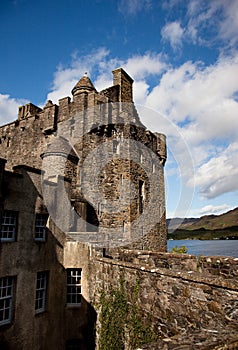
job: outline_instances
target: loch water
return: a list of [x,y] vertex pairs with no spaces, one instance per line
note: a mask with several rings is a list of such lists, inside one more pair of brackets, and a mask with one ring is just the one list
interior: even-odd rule
[[222,256],[238,258],[238,240],[167,240],[167,251],[169,252],[173,247],[177,246],[179,247],[183,245],[187,247],[188,253],[196,256],[200,255],[207,256]]

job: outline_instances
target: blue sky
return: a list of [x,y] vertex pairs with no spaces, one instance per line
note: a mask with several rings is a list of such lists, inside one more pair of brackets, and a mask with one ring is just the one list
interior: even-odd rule
[[172,0],[164,1],[142,0],[41,0],[3,0],[0,4],[0,120],[2,124],[15,120],[17,116],[18,106],[28,102],[41,106],[50,98],[56,104],[59,98],[70,96],[72,88],[86,70],[98,91],[113,84],[111,70],[121,66],[134,78],[134,100],[137,105],[145,106],[150,112],[140,116],[144,124],[151,130],[166,133],[168,142],[168,158],[166,169],[167,216],[198,216],[213,213],[217,214],[238,206],[238,57],[238,0]]

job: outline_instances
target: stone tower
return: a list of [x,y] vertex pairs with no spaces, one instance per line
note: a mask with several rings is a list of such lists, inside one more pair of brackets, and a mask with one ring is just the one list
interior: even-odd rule
[[121,67],[113,71],[113,86],[98,92],[86,73],[72,89],[72,102],[70,97],[60,98],[58,106],[49,100],[43,109],[30,104],[19,108],[18,120],[0,128],[1,143],[0,147],[2,156],[8,160],[7,167],[17,164],[23,164],[43,170],[45,189],[45,203],[54,211],[49,213],[63,231],[69,233],[80,240],[96,244],[112,246],[131,245],[139,248],[166,251],[166,233],[164,183],[164,165],[166,158],[166,141],[164,135],[150,132],[141,122],[133,101],[133,80]]
[[[146,129],[140,120],[132,99],[132,87],[133,81],[123,69],[119,68],[113,71],[114,85],[108,89],[98,92],[87,75],[83,76],[72,90],[73,100],[71,104],[68,98],[60,101],[59,113],[61,122],[58,126],[57,138],[53,138],[49,147],[55,149],[56,154],[62,154],[60,147],[59,136],[68,141],[78,158],[78,162],[73,165],[71,184],[68,188],[68,193],[58,194],[57,198],[63,199],[68,204],[56,203],[55,207],[68,209],[67,219],[62,223],[62,229],[70,233],[71,237],[100,246],[114,247],[127,245],[145,249],[166,250],[165,206],[164,193],[164,177],[163,168],[166,158],[166,145],[165,136],[158,133],[154,134]],[[51,173],[57,169],[53,159],[49,163],[54,166],[49,169],[43,166],[45,173],[45,179],[50,180]],[[43,154],[43,160],[49,153],[48,151]],[[55,213],[55,217],[63,217],[59,213]],[[61,171],[58,175],[65,176],[66,174]],[[66,163],[65,170],[69,171]],[[63,102],[65,107],[61,110]]]

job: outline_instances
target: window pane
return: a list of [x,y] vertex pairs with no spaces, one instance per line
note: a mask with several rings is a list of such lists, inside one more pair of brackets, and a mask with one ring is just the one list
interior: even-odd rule
[[67,304],[75,305],[79,305],[81,302],[81,277],[82,269],[67,269]]
[[41,214],[37,213],[35,217],[35,240],[45,240],[46,225],[48,217],[48,214]]
[[38,272],[37,275],[36,286],[35,305],[35,309],[36,313],[42,312],[45,310],[46,302],[46,296],[47,282],[48,272],[46,271],[42,272]]
[[15,239],[16,228],[17,220],[17,212],[5,210],[6,211],[3,211],[1,227],[1,232],[0,239],[3,241],[14,241]]
[[13,289],[13,277],[2,277],[4,278],[0,278],[0,324],[6,324],[11,322],[12,307]]

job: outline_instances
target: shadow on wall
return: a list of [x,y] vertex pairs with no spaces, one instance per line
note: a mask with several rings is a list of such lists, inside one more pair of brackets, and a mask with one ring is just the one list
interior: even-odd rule
[[[50,350],[54,349],[65,350],[75,349],[90,350],[95,350],[95,328],[97,316],[95,309],[85,299],[81,298],[81,304],[74,307],[67,305],[67,282],[66,269],[63,262],[63,255],[66,238],[65,234],[57,228],[50,219],[44,241],[35,241],[34,236],[35,211],[45,210],[40,188],[40,171],[26,166],[16,167],[17,173],[5,172],[4,209],[19,211],[19,216],[16,241],[7,243],[0,243],[0,276],[15,275],[17,287],[13,299],[13,316],[11,322],[0,327],[0,350],[20,350],[24,349],[41,350]],[[38,271],[46,271],[48,276],[47,287],[46,308],[40,313],[35,313],[36,281]]]
[[[95,350],[96,326],[97,313],[91,304],[87,302],[83,297],[81,301],[81,308],[69,308],[67,311],[68,317],[65,319],[68,319],[66,326],[65,324],[66,332],[66,337],[65,346],[62,350],[80,349],[81,350]],[[73,333],[71,327],[72,323],[75,318],[75,323],[73,326]],[[85,318],[82,325],[82,321],[81,317]],[[80,319],[79,317],[81,313]]]
[[[82,328],[83,338],[80,349],[85,350],[95,350],[96,329],[96,326],[97,314],[93,306],[90,304],[84,299],[81,302],[86,304],[86,309],[87,309],[86,313],[87,317],[87,322],[85,322],[85,327]],[[70,349],[71,348],[67,349],[66,345],[66,350]]]

